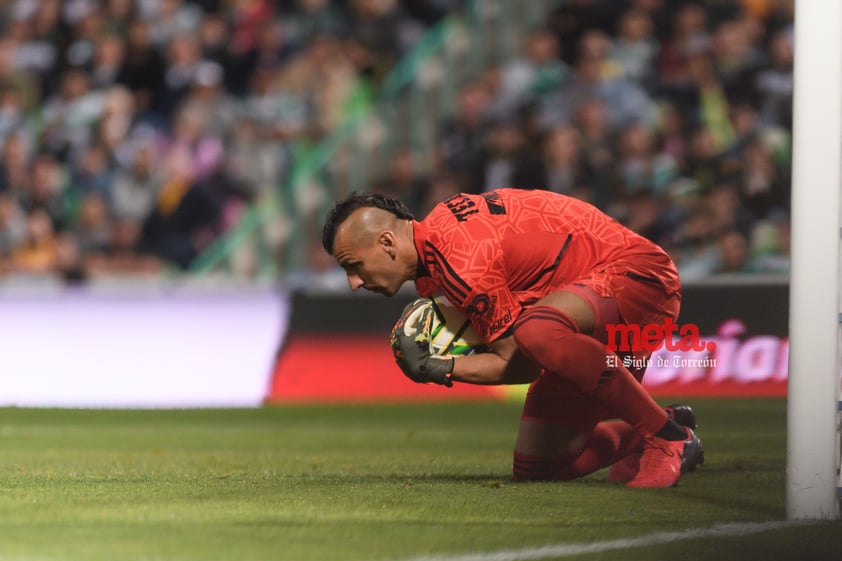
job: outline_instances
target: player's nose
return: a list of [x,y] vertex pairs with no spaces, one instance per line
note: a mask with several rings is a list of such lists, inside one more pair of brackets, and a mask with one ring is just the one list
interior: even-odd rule
[[364,281],[357,275],[353,274],[349,274],[347,277],[349,286],[352,291],[356,291],[364,285]]

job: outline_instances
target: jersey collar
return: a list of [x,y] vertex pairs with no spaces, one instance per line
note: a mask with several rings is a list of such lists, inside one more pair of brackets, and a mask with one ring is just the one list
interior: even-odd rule
[[424,255],[424,246],[429,234],[429,227],[422,222],[413,220],[412,222],[413,230],[413,240],[418,258],[417,274],[416,278],[429,277],[430,273],[424,264],[422,256]]

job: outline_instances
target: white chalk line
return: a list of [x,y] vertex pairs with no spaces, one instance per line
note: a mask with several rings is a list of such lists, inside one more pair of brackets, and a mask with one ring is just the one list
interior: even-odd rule
[[659,532],[639,537],[578,544],[561,544],[515,550],[503,550],[492,552],[455,555],[443,555],[414,557],[402,561],[530,561],[602,552],[621,549],[645,547],[701,538],[724,537],[738,537],[807,524],[801,521],[773,521],[769,522],[719,524],[706,528],[667,532]]

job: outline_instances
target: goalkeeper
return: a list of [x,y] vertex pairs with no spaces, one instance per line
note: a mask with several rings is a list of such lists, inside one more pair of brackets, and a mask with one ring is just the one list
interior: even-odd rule
[[[478,384],[531,383],[525,402],[514,453],[513,476],[519,480],[569,480],[610,465],[609,478],[634,487],[670,487],[703,460],[703,450],[687,407],[678,408],[684,419],[656,403],[641,384],[644,367],[629,371],[607,347],[607,324],[661,325],[668,319],[677,320],[681,291],[677,270],[668,255],[655,244],[628,229],[587,203],[548,191],[503,189],[478,195],[457,194],[436,205],[424,220],[418,221],[400,201],[384,195],[356,192],[329,211],[323,230],[323,245],[345,271],[351,290],[364,289],[390,297],[408,280],[414,280],[418,293],[426,298],[440,292],[468,317],[491,351],[467,356],[444,358],[430,356],[428,348],[405,334],[402,323],[413,311],[407,309],[393,331],[393,345],[399,366],[412,380],[449,385],[454,381]],[[645,364],[648,357],[644,351],[635,353],[633,364]]]

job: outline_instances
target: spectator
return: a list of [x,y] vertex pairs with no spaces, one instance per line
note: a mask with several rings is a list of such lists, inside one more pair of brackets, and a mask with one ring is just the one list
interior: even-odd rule
[[78,164],[74,167],[75,171],[70,179],[70,188],[75,196],[85,197],[92,193],[105,200],[110,199],[113,181],[113,175],[107,154],[101,145],[93,144],[84,148]]
[[100,193],[92,192],[84,196],[80,204],[73,235],[80,254],[95,254],[103,252],[108,245],[110,234],[110,217],[105,199]]
[[753,141],[745,148],[742,159],[741,196],[743,204],[757,219],[764,219],[772,213],[786,211],[789,207],[789,194],[784,185],[782,174],[776,165],[769,150],[759,141]]
[[217,63],[209,61],[202,61],[195,70],[192,84],[183,101],[179,110],[184,113],[194,113],[202,116],[202,128],[209,134],[218,138],[222,138],[235,127],[241,113],[240,107],[228,93],[223,89],[224,75],[224,68]]
[[[202,112],[200,107],[185,105],[179,111],[175,118],[171,141],[167,151],[174,154],[173,162],[178,161],[173,170],[178,175],[184,174],[191,181],[199,181],[207,179],[217,172],[222,163],[224,149],[221,138],[208,129],[209,123]],[[182,162],[187,169],[181,168]]]
[[719,23],[713,35],[711,52],[713,64],[720,82],[728,98],[735,100],[744,100],[753,99],[755,77],[759,68],[765,64],[765,55],[756,44],[760,37],[753,18],[740,17],[726,20]]
[[229,15],[231,24],[230,51],[235,58],[245,56],[255,47],[259,29],[266,21],[271,20],[274,15],[274,8],[271,2],[264,0],[244,0],[234,4]]
[[17,70],[30,74],[40,89],[40,94],[32,100],[33,106],[55,86],[53,72],[60,67],[60,51],[61,43],[64,39],[60,31],[60,2],[56,0],[46,0],[38,3],[30,3],[29,7],[34,11],[28,13],[24,11],[18,14],[18,19],[12,23],[8,34],[16,43],[14,64]]
[[631,196],[624,201],[625,216],[621,217],[624,224],[634,231],[668,249],[672,242],[672,229],[663,211],[661,199],[650,193],[641,192]]
[[286,18],[285,32],[289,39],[290,44],[297,50],[309,43],[317,37],[324,35],[335,36],[341,36],[345,31],[346,25],[336,8],[329,0],[295,0],[296,10]]
[[640,84],[649,91],[654,90],[654,61],[658,51],[658,43],[653,34],[653,25],[648,13],[640,9],[631,9],[624,13],[620,20],[616,39],[612,42],[610,58],[621,67],[626,77]]
[[730,231],[736,231],[746,236],[750,234],[754,220],[749,211],[741,204],[736,188],[726,183],[722,183],[715,186],[704,198],[704,203],[710,212],[713,230],[716,235],[721,235]]
[[21,99],[24,104],[24,110],[28,112],[36,108],[41,99],[42,86],[33,74],[21,70],[17,62],[19,49],[17,42],[10,38],[0,38],[0,84],[3,88],[20,92]]
[[177,108],[185,97],[195,81],[197,72],[202,62],[200,45],[196,36],[191,34],[183,34],[173,38],[167,48],[163,86],[159,100],[158,110],[164,118],[169,118],[175,113]]
[[660,149],[662,153],[670,157],[677,162],[681,162],[685,161],[689,149],[688,144],[688,125],[686,117],[681,114],[676,106],[668,102],[661,105],[657,129],[659,136]]
[[187,268],[200,251],[207,247],[217,230],[219,217],[219,208],[208,192],[200,187],[195,181],[202,170],[201,166],[197,167],[189,146],[182,144],[169,148],[166,159],[165,180],[158,194],[155,207],[143,223],[140,239],[140,248],[165,261],[172,263],[183,269]]
[[561,60],[557,37],[548,30],[539,30],[527,36],[523,55],[515,58],[503,67],[501,72],[502,90],[497,96],[498,104],[508,117],[514,117],[520,108],[527,104],[531,104],[559,88],[568,77],[568,68]]
[[755,270],[759,272],[785,274],[789,272],[790,264],[790,222],[787,214],[779,213],[757,222],[752,232],[751,239],[751,251],[754,258]]
[[153,3],[146,3],[149,7],[147,13],[143,14],[144,19],[149,22],[152,33],[152,42],[160,48],[173,42],[176,38],[194,33],[199,27],[203,17],[202,11],[196,4],[182,0],[159,0]]
[[278,76],[278,87],[285,90],[284,94],[295,100],[289,105],[306,114],[301,117],[308,124],[303,130],[314,138],[319,138],[345,120],[344,103],[350,94],[356,79],[356,70],[350,59],[345,54],[340,43],[337,39],[325,36],[316,39],[303,51],[294,56]]
[[695,109],[698,99],[698,93],[691,66],[692,59],[698,56],[710,52],[711,38],[707,28],[707,15],[702,6],[693,3],[682,6],[674,16],[671,33],[664,41],[658,54],[655,70],[658,77],[657,88],[660,94],[672,99],[681,112],[691,112]]
[[99,144],[106,153],[109,161],[115,159],[122,146],[126,144],[138,122],[135,117],[135,99],[126,87],[119,85],[110,88],[104,92],[102,113],[99,119],[94,125],[90,142]]
[[138,222],[130,219],[118,218],[111,223],[110,232],[106,246],[99,252],[85,256],[83,267],[85,274],[93,278],[128,274],[136,276],[159,275],[164,269],[164,262],[153,255],[149,254],[141,245],[141,228]]
[[461,181],[461,177],[457,175],[444,173],[431,178],[429,189],[425,192],[420,204],[421,212],[416,216],[421,217],[425,216],[437,203],[449,197],[465,190],[465,186]]
[[541,168],[539,183],[526,184],[531,187],[536,186],[558,193],[571,195],[577,187],[584,185],[590,187],[589,177],[582,158],[581,145],[581,138],[579,133],[573,126],[562,126],[549,131],[545,139],[542,156],[543,164]]
[[614,130],[633,122],[651,123],[655,115],[655,107],[643,88],[620,74],[618,69],[607,57],[610,44],[606,36],[600,32],[591,32],[583,36],[580,45],[580,55],[576,65],[573,79],[559,89],[557,93],[545,97],[541,103],[542,124],[548,128],[570,124],[572,120],[572,111],[581,104],[590,99],[597,99],[603,102],[608,110],[608,121]]
[[94,53],[92,59],[91,83],[94,89],[105,89],[117,83],[120,71],[125,61],[125,44],[119,36],[112,34],[106,34],[99,37],[94,44]]
[[[36,157],[29,168],[27,181],[22,185],[24,191],[19,194],[19,201],[29,217],[35,209],[43,211],[49,219],[52,229],[65,226],[68,220],[66,202],[64,198],[66,187],[66,179],[58,162],[52,155],[44,154]],[[39,234],[47,229],[41,227],[41,217],[37,216],[33,219],[36,224],[35,229]],[[33,235],[30,241],[41,237]]]
[[712,188],[714,184],[723,179],[726,171],[722,166],[721,153],[717,145],[713,131],[708,127],[700,127],[690,134],[688,153],[684,161],[685,165],[684,174],[695,182],[703,192]]
[[7,258],[22,242],[25,236],[26,222],[25,217],[22,210],[13,196],[9,193],[4,191],[0,191],[0,262]]
[[256,30],[257,34],[255,41],[250,44],[250,48],[230,61],[227,67],[226,75],[231,74],[226,80],[229,90],[239,95],[248,92],[249,77],[258,72],[266,72],[273,73],[283,71],[283,67],[287,63],[294,52],[285,35],[283,23],[280,19],[264,21]]
[[519,123],[511,118],[502,118],[493,123],[490,127],[479,164],[474,191],[488,191],[500,188],[515,186],[530,188],[540,186],[533,171],[536,166],[526,148],[526,139]]
[[[202,58],[209,61],[214,62],[225,68],[228,73],[233,72],[234,65],[230,65],[228,49],[228,45],[230,38],[229,30],[226,22],[222,14],[218,13],[208,13],[202,20],[198,31],[202,54]],[[229,83],[228,85],[233,88],[237,84]],[[243,88],[239,93],[247,91],[247,88]]]
[[13,249],[7,263],[6,270],[13,273],[30,274],[45,274],[53,272],[56,266],[58,244],[54,224],[50,216],[43,207],[34,207],[26,214],[24,236],[21,244]]
[[792,101],[794,84],[793,67],[793,51],[792,36],[785,32],[777,32],[772,37],[769,50],[770,60],[768,67],[760,71],[757,76],[756,86],[760,97],[759,107],[761,120],[765,127],[791,127],[792,113]]
[[[300,157],[306,158],[314,144],[370,106],[382,78],[428,26],[463,4],[458,0],[251,0],[229,3],[212,0],[101,0],[44,1],[10,3],[0,43],[0,256],[8,272],[12,255],[53,255],[51,265],[23,268],[76,280],[123,272],[160,272],[170,265],[185,269],[214,238],[237,222],[251,202],[274,201]],[[562,3],[547,15],[545,26],[522,37],[523,51],[503,60],[499,48],[479,75],[459,84],[462,71],[446,77],[459,89],[457,108],[435,128],[436,152],[421,178],[406,164],[419,156],[399,151],[389,181],[422,214],[427,204],[456,189],[475,191],[511,183],[556,190],[593,202],[674,252],[684,275],[710,274],[724,234],[736,229],[745,237],[753,270],[786,271],[790,177],[793,2],[672,2],[649,0],[576,0]],[[292,241],[292,224],[281,219],[260,230],[277,255]],[[297,192],[295,203],[314,210],[325,195],[317,189]],[[93,244],[82,216],[100,216]],[[252,253],[237,270],[264,270]],[[455,34],[446,48],[457,52],[464,37]],[[449,97],[435,95],[423,101],[430,106]]]
[[455,114],[442,125],[438,140],[436,144],[440,152],[440,159],[445,170],[468,177],[479,165],[488,124],[486,119],[489,102],[488,90],[482,82],[470,82],[464,86],[459,93],[458,104]]
[[677,233],[675,251],[674,255],[682,281],[701,279],[716,272],[719,265],[719,251],[713,217],[707,209],[701,207],[694,210],[682,223]]
[[582,36],[588,32],[594,30],[610,33],[616,27],[617,5],[611,0],[574,0],[563,2],[549,13],[548,19],[551,27],[558,37],[563,59],[568,65],[573,65],[577,58],[577,49],[581,42]]
[[45,149],[64,161],[81,151],[90,138],[90,129],[101,116],[104,106],[103,93],[92,89],[90,74],[82,68],[70,69],[64,76],[59,90],[47,99],[43,110],[44,128],[42,141]]
[[247,200],[256,201],[266,201],[272,197],[288,171],[288,153],[286,145],[283,140],[276,137],[273,130],[265,125],[266,121],[262,121],[254,117],[248,117],[239,121],[232,132],[225,151],[224,164],[227,175]]
[[751,261],[748,241],[745,235],[736,230],[729,230],[720,235],[719,240],[719,245],[720,261],[716,272],[727,273],[739,273],[754,272],[755,268]]
[[161,174],[154,164],[157,158],[153,138],[135,139],[135,146],[126,149],[123,157],[127,160],[125,167],[121,167],[115,174],[112,187],[111,206],[112,214],[118,219],[127,220],[137,222],[141,221],[151,212],[162,182]]
[[419,35],[417,24],[402,14],[397,0],[349,0],[348,33],[375,57],[374,67],[375,79],[379,80],[398,58]]
[[582,157],[583,164],[589,173],[589,183],[593,196],[593,202],[600,206],[605,206],[616,189],[613,171],[617,159],[616,140],[616,135],[608,123],[608,112],[603,101],[596,99],[589,99],[577,107],[574,116],[574,124],[580,133]]
[[428,188],[429,182],[422,171],[418,170],[418,165],[413,161],[412,152],[407,147],[397,150],[391,157],[386,176],[376,184],[375,191],[406,201],[410,208],[416,211],[420,210],[424,193]]
[[148,23],[140,19],[133,19],[129,24],[125,58],[118,74],[117,80],[133,92],[137,109],[140,114],[150,118],[149,112],[160,108],[164,104],[160,98],[164,90],[164,82],[165,64],[162,56],[152,43],[152,34]]
[[73,68],[82,68],[89,70],[92,66],[98,37],[105,32],[105,19],[103,13],[92,4],[86,3],[78,3],[78,9],[73,9],[73,15],[70,19],[71,34],[70,43],[62,53],[64,58],[60,61],[60,65],[66,65]]
[[106,0],[104,4],[105,18],[105,28],[111,33],[119,37],[125,37],[129,31],[134,15],[134,6],[135,2],[132,0]]
[[25,127],[25,104],[21,92],[15,87],[11,85],[7,86],[0,86],[0,142],[16,130]]
[[88,276],[83,259],[82,252],[75,236],[70,231],[64,231],[59,233],[56,239],[54,274],[63,280],[66,284],[78,284],[87,280]]
[[633,123],[621,131],[618,146],[619,158],[617,162],[617,176],[618,188],[623,195],[630,195],[643,192],[655,192],[655,138],[648,128],[639,123]]
[[6,192],[13,196],[20,198],[25,191],[29,176],[29,144],[21,132],[8,134],[4,140],[0,157],[0,192]]

